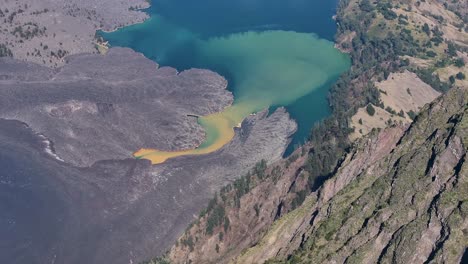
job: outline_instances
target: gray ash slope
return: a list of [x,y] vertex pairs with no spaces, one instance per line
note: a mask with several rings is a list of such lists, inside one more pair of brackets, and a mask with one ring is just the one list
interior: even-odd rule
[[194,119],[186,114],[206,114],[218,111],[231,103],[232,96],[225,88],[227,82],[217,74],[201,70],[191,70],[177,74],[173,69],[160,67],[129,49],[111,49],[108,55],[79,55],[71,57],[67,65],[56,70],[9,59],[0,60],[0,184],[1,196],[0,233],[3,238],[0,247],[0,263],[121,263],[138,262],[165,251],[199,212],[219,187],[240,176],[261,159],[272,161],[280,159],[296,126],[284,109],[279,109],[270,115],[264,111],[245,120],[231,143],[214,153],[202,156],[179,157],[160,165],[152,166],[148,161],[131,159],[131,152],[143,146],[167,149],[194,146],[202,140],[203,132]]

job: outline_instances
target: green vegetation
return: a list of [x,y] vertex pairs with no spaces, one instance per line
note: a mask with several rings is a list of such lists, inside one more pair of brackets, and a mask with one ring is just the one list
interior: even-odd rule
[[[405,16],[399,16],[392,10],[393,6],[387,1],[374,2],[367,0],[357,1],[358,7],[351,12],[348,6],[352,0],[342,0],[339,4],[336,20],[338,24],[338,35],[346,35],[352,32],[356,36],[349,42],[340,44],[349,51],[352,62],[352,68],[340,77],[330,90],[329,100],[332,110],[332,116],[314,126],[311,132],[308,146],[303,148],[308,156],[303,167],[307,173],[309,190],[296,190],[290,204],[292,209],[299,207],[310,192],[316,190],[324,180],[333,175],[343,156],[350,147],[348,136],[353,131],[349,125],[350,119],[360,107],[366,107],[367,114],[374,116],[376,109],[371,105],[376,105],[394,115],[415,119],[416,114],[413,110],[406,113],[402,110],[398,112],[390,107],[385,107],[380,99],[380,91],[374,86],[373,81],[387,79],[390,73],[408,69],[415,72],[421,79],[439,91],[444,92],[451,88],[451,84],[443,81],[434,73],[437,67],[445,67],[450,64],[462,65],[463,60],[454,58],[457,46],[451,45],[445,53],[436,47],[444,42],[443,34],[437,26],[432,29],[426,24],[412,28]],[[240,199],[261,181],[271,177],[275,184],[282,174],[281,167],[273,168],[269,174],[266,164],[258,163],[252,171],[221,190],[220,195],[223,205],[240,207]],[[347,208],[334,213],[334,217],[320,228],[321,236],[332,243],[337,229],[353,214],[357,215],[364,206],[357,201],[351,207],[359,208],[352,212]],[[209,205],[208,220],[212,222],[211,226],[219,226],[224,222],[224,231],[229,230],[229,218],[224,216],[225,210],[219,209],[221,201],[216,200]],[[433,57],[437,59],[436,65],[425,69],[411,68],[409,60],[400,58],[405,55],[422,58]],[[376,182],[372,189],[383,190],[389,183],[382,180]],[[259,217],[261,204],[254,204],[253,208],[255,215]],[[288,263],[302,260],[294,254]],[[291,156],[285,164],[290,164],[298,158]],[[407,87],[406,92],[411,96],[411,90]],[[314,250],[320,251],[322,244]],[[207,226],[207,232],[214,229]],[[372,196],[380,197],[382,193]]]
[[297,191],[296,195],[291,204],[292,210],[293,210],[302,205],[305,200],[307,193],[307,191],[306,190],[302,190],[298,192]]
[[449,89],[450,89],[452,84],[441,81],[438,75],[433,74],[433,69],[420,69],[416,70],[416,73],[421,80],[426,83],[430,85],[431,87],[440,92],[445,92]]
[[263,179],[265,176],[265,172],[267,167],[267,163],[266,161],[262,159],[261,161],[256,164],[253,170],[253,174],[257,175],[260,179]]
[[371,116],[374,116],[375,112],[375,108],[371,105],[373,104],[368,104],[366,108],[366,112]]
[[464,73],[460,72],[458,73],[457,73],[455,77],[460,80],[464,80],[466,77]]
[[389,2],[385,3],[385,2],[383,3],[379,1],[377,5],[377,7],[379,11],[384,17],[385,19],[389,20],[393,20],[397,18],[397,14],[392,10],[390,9],[394,7]]
[[16,26],[11,33],[13,35],[20,38],[27,40],[29,40],[37,36],[41,36],[45,34],[46,31],[46,27],[40,27],[35,23],[33,23],[29,22],[21,26]]
[[447,52],[450,57],[453,57],[457,56],[457,50],[455,44],[451,42],[448,42],[448,47]]
[[260,212],[260,208],[258,204],[255,204],[254,207],[255,213],[258,218]]
[[181,244],[185,246],[185,247],[189,247],[190,251],[193,251],[194,249],[194,243],[193,239],[191,235],[188,236],[188,237],[181,240]]
[[222,224],[224,221],[225,214],[225,210],[223,206],[221,205],[217,205],[212,211],[209,215],[207,220],[206,231],[207,234],[212,235],[213,233],[213,229],[218,226]]
[[411,111],[407,112],[408,117],[413,120],[415,119],[416,115],[416,114],[413,110],[409,110]]
[[[240,207],[240,199],[251,190],[255,186],[255,182],[264,180],[273,175],[279,176],[280,171],[279,167],[275,167],[270,175],[266,173],[267,165],[266,160],[261,160],[247,174],[237,179],[231,184],[224,186],[219,193],[220,201],[217,194],[215,194],[214,198],[210,200],[206,209],[201,211],[199,217],[202,218],[206,217],[206,225],[205,230],[206,234],[211,235],[213,234],[216,227],[223,225],[224,231],[228,231],[230,223],[229,219],[226,215],[226,206],[234,206],[238,208]],[[190,237],[182,240],[182,244],[190,247],[192,240]],[[259,215],[261,205],[255,204],[254,209],[257,216]],[[219,233],[219,240],[222,241],[224,234]]]
[[[459,178],[466,164],[462,156],[452,156],[450,165],[434,162],[448,150],[447,141],[455,132],[462,136],[464,127],[463,114],[466,110],[467,91],[455,88],[455,92],[436,102],[431,108],[419,115],[417,120],[399,142],[404,142],[393,149],[388,156],[382,159],[377,167],[372,165],[352,181],[319,209],[319,214],[324,216],[302,234],[307,234],[307,239],[284,263],[321,263],[342,261],[344,247],[347,263],[365,263],[363,257],[375,257],[375,243],[379,241],[377,233],[393,233],[376,262],[387,263],[406,263],[414,255],[408,255],[403,252],[415,252],[417,246],[426,241],[423,234],[430,229],[428,225],[435,211],[454,211],[441,218],[451,236],[458,237],[448,239],[436,253],[446,252],[448,248],[454,249],[452,255],[443,258],[454,260],[446,262],[456,262],[465,249],[464,245],[460,242],[464,234],[456,228],[464,220],[459,213],[467,213],[467,207],[462,207],[466,195],[461,198],[458,194],[467,194],[467,185],[451,185],[447,188],[441,187],[431,179],[431,170],[446,166],[448,168],[436,176],[446,183]],[[426,208],[421,215],[415,213],[421,207]],[[437,190],[428,197],[428,190]],[[408,219],[409,212],[415,215]],[[449,125],[446,120],[454,120]],[[450,166],[455,166],[455,173]],[[411,203],[405,202],[411,199]]]
[[170,261],[165,258],[159,257],[157,258],[155,258],[151,260],[142,262],[139,264],[171,264]]
[[465,66],[465,63],[463,59],[461,58],[457,58],[453,63],[456,67],[461,68]]
[[359,5],[359,6],[361,10],[366,12],[370,12],[374,10],[374,6],[370,3],[370,0],[362,0]]
[[456,80],[454,76],[452,74],[449,78],[450,83],[453,84],[454,84]]
[[426,55],[429,57],[433,58],[437,56],[437,53],[433,52],[435,51],[430,50],[426,52]]
[[393,115],[396,115],[397,113],[394,109],[389,106],[388,105],[385,109],[386,111]]
[[224,225],[223,223],[224,231],[227,232],[229,230],[230,222],[229,218],[226,217],[224,220]]
[[[439,54],[437,50],[430,49],[444,42],[443,33],[436,25],[432,30],[428,24],[420,26],[410,24],[406,25],[407,20],[404,15],[399,18],[393,10],[394,6],[388,1],[369,1],[341,0],[339,4],[336,20],[338,25],[338,35],[344,36],[354,31],[355,37],[349,42],[340,45],[348,50],[352,61],[352,68],[340,77],[330,91],[329,100],[332,110],[332,116],[328,118],[313,128],[309,139],[312,146],[305,168],[310,174],[312,184],[311,189],[315,189],[318,185],[332,173],[343,154],[351,146],[347,136],[353,131],[349,125],[350,119],[360,107],[365,107],[369,114],[375,113],[369,103],[385,109],[385,107],[379,98],[380,94],[373,84],[373,80],[386,80],[391,72],[396,72],[407,69],[416,73],[421,80],[432,86],[436,91],[444,92],[451,88],[451,83],[441,81],[438,75],[434,73],[438,67],[420,68],[412,68],[408,59],[401,59],[402,55],[423,58],[431,57],[443,59],[443,63],[451,63],[447,55],[452,54],[457,47],[452,45],[447,54]],[[420,27],[425,36],[418,35],[414,27]],[[396,24],[390,21],[398,18],[403,22]],[[409,111],[408,116],[414,119],[415,113]],[[353,8],[356,1],[358,5],[358,9]],[[402,116],[405,114],[392,111]],[[459,60],[456,65],[462,65]],[[377,14],[382,14],[383,18]],[[408,88],[407,93],[411,93]]]
[[0,57],[13,57],[12,51],[4,44],[0,43]]
[[427,34],[427,36],[430,36],[431,35],[431,31],[428,24],[426,23],[424,23],[424,25],[422,27],[423,32]]

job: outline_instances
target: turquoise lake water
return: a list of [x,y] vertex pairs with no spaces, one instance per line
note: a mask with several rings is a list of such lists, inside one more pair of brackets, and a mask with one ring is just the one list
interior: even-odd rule
[[[240,0],[236,1],[216,0],[154,0],[151,7],[145,11],[152,17],[142,24],[132,25],[110,33],[100,33],[113,46],[130,47],[162,65],[174,67],[180,71],[191,68],[206,68],[217,72],[226,77],[229,83],[228,89],[234,93],[235,101],[228,114],[231,122],[268,107],[285,106],[291,115],[297,122],[299,127],[286,153],[290,153],[296,145],[304,142],[313,124],[330,114],[327,99],[328,90],[333,82],[350,66],[349,57],[334,48],[332,40],[336,30],[336,25],[332,18],[335,11],[336,1],[316,0]],[[212,124],[205,126],[208,135],[212,132],[211,141],[215,142],[221,131],[212,131],[217,127]],[[211,142],[206,142],[201,146],[207,146]]]

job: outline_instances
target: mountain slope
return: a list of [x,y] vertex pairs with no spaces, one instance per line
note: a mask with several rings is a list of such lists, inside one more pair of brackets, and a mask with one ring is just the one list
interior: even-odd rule
[[[468,99],[467,88],[453,90],[426,109],[408,129],[398,141],[390,153],[378,161],[350,174],[349,167],[356,158],[351,158],[351,163],[341,167],[339,173],[324,185],[318,193],[318,201],[315,206],[311,207],[306,217],[307,225],[297,229],[288,247],[280,249],[277,256],[280,260],[292,253],[289,257],[291,263],[298,262],[374,263],[378,261],[382,263],[455,263],[459,261],[467,244],[468,186],[466,156],[468,133],[467,105]],[[298,251],[292,252],[294,244],[299,246]],[[376,137],[381,138],[388,132],[383,132]],[[337,186],[346,185],[340,190]]]
[[[301,186],[300,181],[307,178],[299,168],[302,161],[300,156],[276,181],[269,167],[265,171],[266,177],[251,176],[250,185],[255,185],[236,202],[237,189],[223,193],[221,201],[215,201],[213,208],[196,222],[179,240],[168,255],[172,263],[215,263],[231,261],[235,263],[262,263],[268,260],[272,262],[307,263],[373,263],[379,261],[383,263],[458,263],[468,243],[468,194],[468,169],[465,161],[468,142],[468,87],[453,89],[426,107],[409,128],[395,126],[364,138],[355,145],[338,168],[336,174],[317,191],[308,196],[300,207],[274,221],[278,214],[278,209],[291,203],[291,189]],[[224,220],[213,228],[207,228],[215,215],[222,211]],[[283,168],[285,161],[275,165]]]

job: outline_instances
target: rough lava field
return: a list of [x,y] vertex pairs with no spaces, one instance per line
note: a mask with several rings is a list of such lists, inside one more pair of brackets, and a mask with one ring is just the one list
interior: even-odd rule
[[4,239],[0,244],[0,263],[137,263],[167,250],[220,187],[241,176],[262,159],[272,162],[281,158],[297,126],[284,109],[280,108],[270,114],[265,110],[249,117],[244,121],[231,142],[218,151],[207,155],[174,158],[160,165],[151,165],[149,161],[136,159],[131,155],[140,148],[147,147],[170,151],[197,147],[204,139],[204,131],[192,115],[205,115],[221,111],[233,103],[233,96],[226,88],[228,83],[221,75],[205,70],[193,69],[181,72],[167,67],[161,67],[141,54],[125,48],[111,48],[106,55],[100,55],[96,48],[95,30],[100,29],[110,31],[123,26],[144,21],[148,16],[137,9],[147,7],[148,3],[142,0],[58,1],[34,1],[2,0],[0,10],[0,50],[6,57],[0,58],[0,194],[0,234]]
[[[173,150],[193,148],[200,144],[204,137],[204,132],[193,117],[187,114],[204,115],[220,111],[233,101],[232,94],[225,89],[227,84],[224,78],[215,73],[203,70],[188,70],[179,74],[172,68],[158,68],[158,65],[129,49],[115,48],[106,55],[79,55],[70,57],[66,65],[55,70],[42,67],[28,69],[27,64],[11,60],[4,60],[0,73],[2,77],[0,93],[0,118],[22,121],[54,142],[56,154],[69,163],[79,166],[88,166],[99,160],[106,159],[119,159],[131,157],[132,153],[142,147],[149,146],[164,150]],[[18,77],[16,67],[25,70],[23,74]]]

